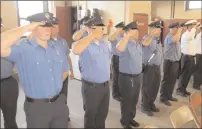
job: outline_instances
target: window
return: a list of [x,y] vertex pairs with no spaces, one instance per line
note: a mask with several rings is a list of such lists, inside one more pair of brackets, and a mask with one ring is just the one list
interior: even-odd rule
[[202,7],[202,2],[200,1],[186,1],[186,8],[187,10],[192,9],[201,9]]
[[34,14],[44,12],[49,12],[47,11],[51,12],[52,3],[51,1],[17,1],[18,15],[18,22],[19,26],[21,26],[29,24],[28,20],[27,22],[26,19],[27,17]]

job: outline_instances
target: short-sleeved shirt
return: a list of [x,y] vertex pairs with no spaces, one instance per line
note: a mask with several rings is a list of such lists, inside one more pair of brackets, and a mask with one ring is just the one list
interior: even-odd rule
[[194,56],[196,54],[196,50],[195,35],[196,29],[194,28],[193,27],[191,31],[188,30],[182,34],[181,41],[181,51],[183,54],[190,55]]
[[142,45],[137,42],[139,41],[135,41],[129,40],[127,45],[124,51],[125,52],[119,53],[119,70],[121,73],[132,74],[140,74],[142,71]]
[[35,38],[27,39],[25,38],[20,40],[12,46],[10,55],[6,58],[9,60],[15,63],[21,82],[23,88],[26,96],[33,98],[47,98],[52,97],[56,95],[61,91],[63,82],[63,73],[69,70],[69,64],[65,53],[58,44],[51,40],[48,41],[48,46],[46,49],[38,44]]
[[[118,43],[123,37],[123,35],[118,35],[114,40],[110,40],[111,44],[112,50],[117,48],[116,47],[116,46]],[[113,54],[118,56],[118,54],[117,53],[113,51]]]
[[100,40],[99,43],[90,43],[88,47],[80,54],[79,59],[80,70],[82,78],[83,79],[90,82],[101,83],[105,82],[110,80],[110,67],[111,51],[110,51],[108,42],[103,41],[105,40]]
[[12,73],[14,65],[12,62],[2,57],[1,58],[1,79],[4,79],[9,77],[12,76]]
[[165,38],[164,43],[164,59],[172,61],[179,61],[181,57],[181,48],[180,43],[176,43],[176,42],[173,38],[172,34],[169,33]]
[[[154,40],[153,38],[149,46],[144,46],[144,43],[142,48],[143,52],[143,64],[153,65],[157,65],[160,66],[162,62],[162,47],[161,43],[158,38],[154,38]],[[156,53],[150,61],[148,64],[148,62],[150,58],[151,58],[154,53]],[[146,39],[147,35],[145,37],[144,35],[143,42]]]

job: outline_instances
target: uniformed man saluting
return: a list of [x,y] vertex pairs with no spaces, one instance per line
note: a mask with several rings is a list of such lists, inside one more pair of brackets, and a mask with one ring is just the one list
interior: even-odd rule
[[161,102],[168,106],[171,106],[171,103],[168,101],[177,101],[177,99],[172,96],[174,88],[178,74],[179,66],[179,61],[181,57],[180,41],[179,43],[179,41],[181,36],[182,28],[179,28],[179,23],[171,23],[169,26],[170,31],[166,37],[165,36],[164,45],[164,55],[163,72],[164,72],[163,79],[161,83],[161,88],[160,93],[161,91],[160,100]]
[[[53,26],[51,30],[51,39],[55,41],[55,42],[59,44],[66,54],[66,56],[70,65],[70,75],[71,79],[74,79],[74,75],[73,70],[71,57],[69,56],[70,52],[69,46],[66,40],[59,36],[59,20],[57,18],[53,17],[52,22]],[[62,93],[64,93],[67,98],[68,92],[68,77],[64,80],[63,84]],[[67,100],[66,103],[67,105]],[[69,119],[70,121],[70,118]]]
[[123,99],[121,102],[121,118],[120,122],[124,128],[133,128],[130,126],[139,127],[139,123],[134,120],[133,120],[136,114],[136,106],[138,101],[140,89],[140,81],[141,79],[140,74],[142,71],[142,46],[139,42],[138,39],[139,35],[139,31],[137,27],[136,21],[130,23],[123,28],[124,31],[126,31],[126,35],[119,42],[116,48],[119,53],[120,51],[119,57],[120,61],[119,66],[119,72],[120,70],[119,77],[119,84],[121,95]]
[[103,39],[103,28],[104,24],[102,23],[101,19],[93,18],[92,19],[88,21],[85,25],[91,28],[90,34],[86,37],[74,43],[73,48],[73,50],[74,54],[79,55],[80,65],[81,67],[82,85],[83,100],[85,104],[84,129],[85,128],[105,128],[105,121],[108,113],[109,103],[109,95],[110,97],[109,85],[108,81],[110,80],[110,62],[111,55],[109,50],[109,46]]
[[157,96],[160,84],[161,77],[160,70],[160,66],[162,62],[162,47],[161,43],[159,39],[161,33],[161,29],[162,27],[160,21],[156,21],[149,24],[149,35],[145,36],[142,43],[143,45],[143,62],[144,66],[143,68],[144,72],[143,76],[142,95],[142,112],[147,114],[149,116],[153,116],[153,113],[151,112],[159,112],[159,109],[155,106],[154,102]]
[[195,63],[195,59],[196,49],[195,39],[196,31],[196,26],[197,21],[195,20],[191,20],[187,22],[186,21],[185,25],[187,28],[186,32],[184,32],[181,38],[181,51],[183,54],[181,60],[181,70],[182,68],[181,74],[179,78],[179,81],[177,90],[177,94],[181,96],[186,97],[190,95],[191,93],[187,91],[187,87],[190,79],[193,72],[194,67]]
[[[0,108],[2,111],[4,119],[4,128],[13,128],[17,129],[18,127],[16,121],[16,119],[17,103],[19,92],[18,83],[16,79],[13,76],[12,78],[12,73],[14,65],[13,62],[10,61],[2,57],[1,58],[1,83],[0,87],[1,91],[0,92]],[[1,27],[3,27],[2,20],[1,18]]]
[[[1,34],[1,56],[6,58],[11,61],[15,63],[17,68],[20,80],[26,97],[25,98],[24,108],[26,117],[27,124],[27,128],[67,128],[68,112],[68,108],[65,103],[66,99],[65,95],[61,94],[62,85],[67,76],[69,68],[68,61],[66,55],[59,45],[54,42],[50,40],[51,32],[51,28],[52,26],[51,21],[53,14],[49,13],[40,13],[28,17],[27,20],[31,22],[31,24],[11,30]],[[32,31],[32,38],[28,39],[27,38],[19,39],[26,31]]]
[[[118,82],[119,70],[119,57],[115,51],[113,54],[112,60],[112,64],[113,74],[112,72],[113,77],[112,88],[113,88],[112,93],[113,98],[118,101],[121,101],[122,100],[122,96],[121,98]],[[125,23],[123,22],[118,23],[115,27],[116,28],[117,28],[116,30],[109,38],[110,43],[112,43],[112,47],[116,48],[116,46],[118,43],[123,37],[124,33],[123,28],[125,25]]]
[[202,26],[201,24],[198,28],[199,31],[198,34],[197,33],[195,40],[197,49],[196,47],[196,62],[194,75],[193,88],[197,90],[200,90],[200,86],[202,86],[202,39],[201,41],[202,37]]

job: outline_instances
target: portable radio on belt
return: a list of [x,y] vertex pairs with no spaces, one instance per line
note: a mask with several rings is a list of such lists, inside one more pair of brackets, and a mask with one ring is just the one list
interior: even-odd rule
[[142,72],[144,72],[147,66],[153,58],[157,53],[157,50],[155,50],[145,65],[144,63],[142,67]]

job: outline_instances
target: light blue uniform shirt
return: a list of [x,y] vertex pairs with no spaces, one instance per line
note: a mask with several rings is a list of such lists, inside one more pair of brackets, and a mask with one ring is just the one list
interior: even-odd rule
[[39,45],[35,39],[31,38],[32,39],[21,39],[15,43],[17,44],[12,46],[10,55],[6,58],[9,60],[15,63],[21,82],[23,88],[26,96],[33,98],[47,98],[52,97],[56,95],[61,91],[63,82],[63,72],[68,71],[69,69],[68,61],[66,55],[59,45],[54,42],[55,41],[49,40],[48,42],[48,46],[46,49]]
[[100,42],[99,40],[99,44],[94,43],[90,43],[88,47],[81,53],[79,57],[80,69],[81,74],[82,78],[83,79],[90,82],[101,83],[103,83],[110,80],[110,65],[111,53],[108,45],[105,41],[101,40]]
[[14,64],[6,59],[2,57],[1,58],[1,79],[4,79],[9,77],[12,76],[12,72]]
[[57,39],[52,39],[59,44],[66,54],[68,58],[68,55],[69,57],[70,51],[69,46],[66,40],[59,36],[57,36]]
[[[112,49],[113,50],[117,49],[116,48],[116,46],[118,43],[123,37],[123,35],[119,35],[114,39],[116,40],[110,40]],[[118,57],[118,53],[114,51],[112,51],[114,55],[117,55]]]
[[[149,66],[150,65],[156,65],[160,66],[162,62],[162,55],[161,50],[162,52],[162,46],[160,42],[158,44],[158,38],[154,38],[151,42],[149,46],[144,46],[144,44],[142,48],[143,52],[143,62],[144,64],[148,64],[148,63],[147,63],[150,58],[155,51],[156,51],[156,53],[154,57],[153,57],[149,63]],[[146,35],[143,39],[143,40],[146,39],[147,36]]]
[[[129,40],[127,45],[124,51],[125,52],[122,52],[118,54],[119,56],[119,72],[129,74],[140,74],[142,71],[142,45],[135,41]],[[113,51],[115,50],[114,48]],[[116,52],[117,54],[117,51]]]
[[176,43],[173,38],[173,37],[170,33],[165,37],[164,44],[164,59],[172,61],[179,61],[181,57],[181,47],[180,43]]

